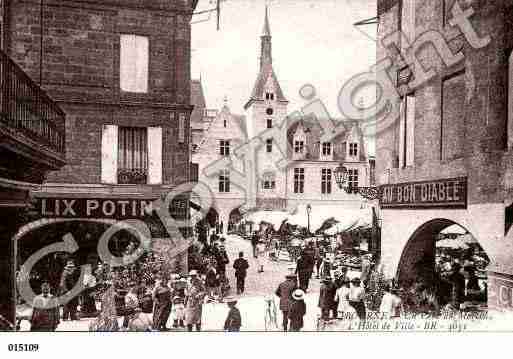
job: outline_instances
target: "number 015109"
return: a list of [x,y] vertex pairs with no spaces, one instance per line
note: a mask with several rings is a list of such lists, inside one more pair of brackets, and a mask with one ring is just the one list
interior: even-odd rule
[[11,352],[37,352],[39,349],[39,344],[8,344],[8,351]]

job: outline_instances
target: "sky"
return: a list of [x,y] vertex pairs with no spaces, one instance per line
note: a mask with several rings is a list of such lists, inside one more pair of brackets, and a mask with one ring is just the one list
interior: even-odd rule
[[[222,3],[220,32],[216,30],[215,12],[208,20],[208,15],[195,15],[192,22],[192,78],[197,79],[201,77],[208,108],[218,109],[223,105],[225,96],[232,113],[244,114],[243,106],[249,98],[258,72],[260,49],[260,36],[262,32],[266,4],[268,4],[273,46],[273,65],[284,94],[290,103],[287,111],[292,112],[306,104],[299,94],[299,89],[306,84],[312,84],[332,117],[341,117],[337,104],[337,97],[343,84],[354,75],[368,70],[376,61],[376,46],[372,38],[376,37],[376,24],[358,27],[352,26],[355,22],[376,16],[376,0],[227,0]],[[213,0],[200,0],[196,11],[216,7]],[[374,103],[373,90],[363,95],[366,106]]]

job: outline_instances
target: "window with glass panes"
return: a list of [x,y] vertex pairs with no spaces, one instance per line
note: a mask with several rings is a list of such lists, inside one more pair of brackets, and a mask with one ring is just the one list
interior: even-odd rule
[[266,142],[266,152],[271,153],[272,151],[273,143],[272,139],[267,139]]
[[272,128],[273,127],[273,123],[272,119],[267,119],[266,127],[268,128]]
[[262,182],[262,189],[275,189],[276,184],[275,179],[275,177],[273,173],[267,173],[265,174],[264,174]]
[[332,170],[330,169],[322,169],[321,176],[321,190],[322,194],[328,194],[332,193]]
[[219,192],[223,193],[227,193],[230,192],[230,175],[228,170],[221,170],[219,174]]
[[348,169],[348,186],[351,188],[357,188],[358,186],[358,170],[356,169]]
[[294,148],[294,152],[297,153],[302,153],[304,148],[304,141],[295,141]]
[[219,149],[220,151],[220,155],[225,156],[229,156],[230,154],[230,141],[228,140],[220,140],[220,145]]
[[294,193],[304,193],[305,172],[304,168],[295,168],[294,171]]
[[322,155],[325,156],[330,156],[331,154],[331,143],[327,142],[323,143],[322,144]]
[[356,143],[350,143],[349,146],[349,155],[352,156],[357,156],[358,154],[358,144]]

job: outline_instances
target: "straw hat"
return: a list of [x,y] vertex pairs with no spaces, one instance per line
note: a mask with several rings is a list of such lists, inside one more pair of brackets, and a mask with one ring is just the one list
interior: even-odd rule
[[229,296],[225,298],[224,297],[224,301],[229,304],[233,303],[237,303],[237,298],[236,298],[233,296]]
[[293,293],[292,295],[293,299],[298,300],[303,300],[305,295],[304,291],[300,289],[296,289]]

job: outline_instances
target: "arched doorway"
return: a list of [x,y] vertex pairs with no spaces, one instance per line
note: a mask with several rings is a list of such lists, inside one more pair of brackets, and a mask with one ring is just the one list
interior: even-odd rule
[[[428,301],[428,306],[437,307],[438,310],[449,304],[459,309],[466,308],[485,308],[487,300],[487,285],[486,268],[490,261],[487,255],[475,237],[467,230],[457,223],[447,219],[440,218],[426,222],[417,229],[410,238],[402,253],[397,271],[396,280],[406,293]],[[410,302],[406,305],[414,306],[418,305]]]
[[237,232],[242,233],[242,229],[240,227],[240,223],[242,219],[242,215],[239,208],[235,208],[230,212],[229,217],[228,229],[228,233],[233,232]]

